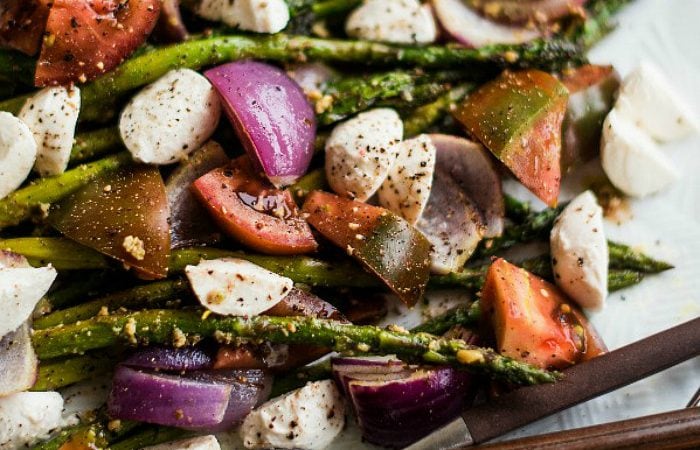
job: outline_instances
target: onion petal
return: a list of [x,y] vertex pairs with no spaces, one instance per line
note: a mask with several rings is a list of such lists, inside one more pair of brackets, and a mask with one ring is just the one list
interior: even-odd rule
[[253,61],[239,61],[222,65],[209,70],[205,74],[220,95],[226,112],[246,150],[254,161],[276,187],[283,187],[291,184],[306,173],[312,158],[316,131],[316,118],[313,110],[300,86],[283,71],[275,66]]

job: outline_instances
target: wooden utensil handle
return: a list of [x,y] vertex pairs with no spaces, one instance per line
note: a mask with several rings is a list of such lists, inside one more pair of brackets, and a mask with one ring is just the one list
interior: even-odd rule
[[552,450],[556,449],[581,450],[633,449],[638,450],[651,449],[660,450],[700,448],[700,408],[688,408],[680,410],[633,419],[566,431],[469,448],[496,450]]

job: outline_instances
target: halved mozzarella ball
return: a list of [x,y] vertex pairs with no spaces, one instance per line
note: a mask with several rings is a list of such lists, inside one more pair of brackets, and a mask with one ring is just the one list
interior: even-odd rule
[[345,28],[348,35],[356,38],[382,42],[409,44],[434,42],[437,37],[437,26],[430,8],[421,4],[418,0],[366,0],[351,13],[347,20]]
[[290,293],[294,283],[290,278],[283,277],[247,261],[233,258],[223,258],[212,260],[205,260],[194,266],[187,266],[185,272],[195,294],[202,305],[206,308],[218,314],[238,316],[250,316],[257,315],[274,306]]
[[64,402],[60,394],[56,392],[22,392],[0,398],[0,449],[14,449],[28,447],[33,443],[47,438],[52,431],[63,425],[62,413]]
[[362,113],[336,126],[327,140],[325,146],[326,156],[325,171],[330,186],[337,194],[364,201],[374,194],[384,181],[397,158],[398,148],[396,144],[400,142],[403,136],[403,124],[397,112],[386,108],[377,108]]
[[662,141],[670,141],[682,138],[691,133],[700,131],[700,121],[685,101],[673,88],[667,79],[657,67],[648,62],[644,62],[626,76],[622,83],[615,106],[620,115],[630,120],[655,139]]
[[274,398],[255,409],[246,417],[241,428],[241,433],[245,447],[251,449],[264,449],[269,448],[319,450],[326,449],[342,430],[345,423],[344,403],[340,393],[333,381],[325,380],[310,383],[281,397]]
[[290,19],[288,4],[283,0],[202,0],[195,10],[197,15],[209,20],[222,22],[227,25],[249,31],[260,33],[277,33],[286,27]]
[[613,109],[608,115],[604,122],[601,143],[601,160],[603,169],[614,186],[626,194],[635,197],[643,197],[660,191],[679,178],[678,170],[673,166],[669,158],[664,155],[656,143],[643,131],[621,115],[617,110]]
[[201,436],[169,442],[161,444],[145,447],[141,450],[220,450],[221,448],[219,443],[215,436],[211,435]]
[[608,293],[607,285],[609,258],[607,241],[603,225],[603,212],[592,192],[586,191],[578,196],[565,208],[557,219],[550,235],[550,241],[553,270],[556,284],[567,294],[582,307],[592,309],[599,309],[603,307]]
[[430,196],[436,159],[436,149],[428,135],[421,135],[415,138],[409,139],[397,144],[398,150],[397,162],[390,170],[386,179],[378,191],[379,203],[384,207],[398,214],[414,226],[423,212]]
[[38,302],[49,289],[57,275],[56,270],[50,266],[38,268],[21,267],[0,267],[0,307],[4,311],[0,318],[0,338],[14,331],[29,318]]
[[170,164],[183,159],[206,142],[217,127],[221,113],[221,106],[217,93],[205,77],[190,69],[178,69],[171,71],[135,95],[121,113],[119,124],[120,134],[125,145],[137,161],[149,164]]
[[28,99],[21,110],[18,116],[31,130],[37,145],[37,157],[34,168],[42,177],[61,174],[67,167],[70,157],[75,135],[75,130],[80,110],[81,99],[80,90],[76,87],[69,88],[61,87],[49,87],[41,90]]
[[37,375],[38,361],[32,345],[29,322],[25,322],[16,330],[5,335],[0,341],[0,367],[4,368],[0,372],[0,397],[2,397],[27,390],[34,386]]
[[8,112],[0,112],[0,199],[5,197],[19,187],[25,180],[31,171],[36,159],[37,151],[37,146],[31,131],[25,123]]

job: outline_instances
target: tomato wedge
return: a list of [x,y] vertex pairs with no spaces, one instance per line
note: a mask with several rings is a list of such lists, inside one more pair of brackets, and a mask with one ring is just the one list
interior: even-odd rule
[[94,79],[116,67],[143,43],[156,25],[160,10],[160,0],[53,0],[48,17],[35,77],[35,86],[64,85],[73,82],[84,82]]
[[479,140],[510,169],[519,181],[550,206],[556,206],[561,180],[560,160],[562,132],[562,124],[567,104],[568,92],[565,86],[551,75],[536,69],[517,72],[505,72],[494,80],[484,85],[471,94],[455,112],[456,117],[474,137]]
[[308,195],[302,209],[308,216],[307,221],[327,239],[347,252],[383,281],[406,305],[413,306],[423,295],[428,281],[430,265],[430,244],[424,235],[403,219],[386,209],[347,199],[327,192],[315,191]]
[[52,207],[48,220],[53,226],[67,237],[116,259],[131,267],[141,276],[148,279],[167,277],[170,252],[170,233],[168,221],[169,213],[164,183],[158,169],[152,166],[139,165],[127,167],[96,180]]
[[263,253],[279,255],[287,255],[308,253],[316,250],[317,244],[307,223],[299,217],[298,209],[289,190],[278,190],[256,172],[249,157],[245,155],[232,161],[230,165],[212,171],[196,180],[193,184],[194,193],[206,208],[223,231],[248,246]]
[[581,312],[564,295],[557,287],[502,259],[497,259],[490,266],[481,295],[482,312],[494,330],[497,348],[501,354],[544,368],[555,369],[563,369],[576,363],[604,353],[606,349],[600,338]]
[[0,5],[0,45],[14,49],[29,55],[35,55],[39,50],[49,13],[49,5],[52,0],[3,0]]

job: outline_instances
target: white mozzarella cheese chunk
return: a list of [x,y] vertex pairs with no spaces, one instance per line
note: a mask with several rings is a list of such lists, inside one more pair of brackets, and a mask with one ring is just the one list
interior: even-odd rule
[[215,436],[211,435],[207,435],[160,444],[146,447],[141,450],[220,450],[221,448],[219,443]]
[[149,164],[170,164],[186,158],[192,152],[203,145],[215,131],[221,114],[221,106],[217,93],[205,77],[190,69],[179,69],[171,71],[135,95],[121,113],[119,124],[120,135],[126,147],[137,161]]
[[428,135],[421,135],[404,141],[398,144],[397,162],[392,166],[386,179],[378,191],[378,196],[380,205],[400,215],[414,226],[423,212],[430,196],[435,168],[436,154],[436,149]]
[[227,25],[249,31],[260,33],[277,33],[286,27],[290,19],[290,13],[287,3],[283,0],[202,0],[196,9],[198,15],[209,20],[222,22]]
[[232,258],[224,258],[212,260],[204,260],[195,266],[187,266],[185,272],[195,294],[203,306],[217,314],[239,316],[250,316],[257,315],[274,306],[289,294],[293,286],[292,280],[269,271],[248,261]]
[[0,200],[18,188],[25,180],[31,171],[36,159],[37,151],[37,146],[31,131],[25,123],[8,112],[0,112]]
[[62,416],[63,402],[61,395],[56,392],[23,392],[0,398],[0,450],[13,450],[47,438],[50,432],[63,424]]
[[4,311],[0,318],[0,338],[15,330],[30,317],[37,303],[50,288],[57,274],[55,269],[49,266],[40,268],[24,267],[0,267],[0,307]]
[[374,194],[386,178],[397,157],[398,148],[396,144],[400,142],[403,136],[403,124],[398,114],[393,109],[377,108],[360,114],[336,126],[327,140],[325,146],[326,156],[325,171],[330,186],[337,194],[364,201]]
[[270,400],[252,411],[243,422],[241,432],[245,447],[253,449],[268,448],[319,450],[327,448],[344,427],[345,419],[343,398],[332,380],[309,382],[303,387],[283,396]]
[[582,307],[596,310],[603,308],[608,292],[607,285],[609,258],[607,241],[603,226],[603,212],[591,191],[586,191],[578,196],[565,208],[557,219],[550,235],[550,240],[553,270],[556,283],[562,290]]
[[628,119],[645,131],[652,137],[660,141],[670,141],[682,138],[691,133],[700,131],[700,123],[697,117],[684,100],[673,88],[659,69],[651,63],[644,62],[629,74],[622,82],[615,108],[622,116]]
[[663,154],[655,142],[640,129],[631,122],[623,118],[620,113],[613,109],[604,121],[601,142],[601,160],[603,169],[613,185],[628,195],[636,197],[643,197],[660,191],[679,178],[679,173],[667,156]]
[[66,170],[70,157],[75,135],[75,131],[80,109],[81,100],[80,91],[77,87],[68,88],[62,87],[47,87],[35,94],[26,101],[18,116],[31,130],[37,145],[37,156],[34,168],[42,177],[61,174]]
[[351,13],[347,20],[345,28],[348,35],[356,38],[383,42],[409,44],[422,43],[433,43],[437,37],[437,26],[430,7],[422,5],[418,0],[366,0]]
[[24,391],[31,388],[34,384],[37,376],[38,361],[31,342],[30,328],[27,321],[16,330],[5,335],[0,341],[0,368],[4,368],[0,372],[0,397],[2,397]]

